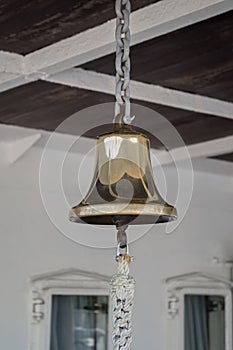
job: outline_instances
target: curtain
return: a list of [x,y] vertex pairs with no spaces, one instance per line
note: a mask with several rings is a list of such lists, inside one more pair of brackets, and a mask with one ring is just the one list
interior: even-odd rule
[[51,337],[51,341],[50,350],[75,350],[73,346],[74,341],[73,336],[73,317],[74,299],[72,296],[66,297],[68,296],[53,296],[52,309]]
[[225,312],[222,310],[215,310],[209,313],[209,325],[210,345],[210,350],[225,350]]
[[187,295],[185,298],[185,350],[209,350],[208,337],[208,327],[207,304],[205,296],[193,295]]

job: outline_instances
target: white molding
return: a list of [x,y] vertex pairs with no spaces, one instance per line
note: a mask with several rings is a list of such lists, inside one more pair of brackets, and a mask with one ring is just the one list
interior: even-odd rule
[[69,289],[75,289],[80,291],[89,289],[90,290],[96,289],[103,290],[107,290],[109,282],[111,278],[109,276],[103,275],[98,273],[85,271],[73,268],[72,268],[62,270],[49,272],[44,274],[32,277],[31,280],[35,288],[41,291],[45,291],[51,289],[55,290],[60,289],[65,290],[69,285]]
[[[233,103],[217,99],[204,96],[162,87],[162,86],[155,85],[132,80],[130,85],[131,97],[135,99],[183,109],[215,116],[233,119]],[[50,76],[44,80],[46,81],[89,90],[111,94],[115,94],[115,77],[110,75],[82,69],[83,68],[75,68]]]
[[211,284],[212,287],[212,285],[216,286],[216,282],[219,287],[224,288],[226,287],[233,288],[233,281],[232,281],[221,276],[214,275],[209,273],[205,272],[194,271],[194,272],[187,273],[180,275],[170,277],[165,280],[168,290],[172,290],[184,288],[196,287],[200,288],[200,287],[204,288],[204,287],[208,288]]
[[[115,51],[115,18],[100,25],[28,54],[24,56],[14,53],[4,52],[0,51],[0,92],[34,81],[48,77],[49,74],[53,74],[107,55]],[[135,11],[131,15],[131,46],[193,24],[226,12],[233,9],[233,4],[231,0],[175,0],[163,0]]]
[[37,275],[35,275],[31,278],[31,282],[33,283],[37,283],[44,282],[49,280],[49,281],[53,280],[58,282],[62,280],[69,280],[69,278],[73,279],[77,279],[77,277],[85,277],[86,279],[90,279],[98,281],[98,280],[103,281],[109,281],[110,277],[105,275],[94,272],[83,270],[82,270],[75,268],[66,268],[68,269],[64,269],[53,271],[48,272]]

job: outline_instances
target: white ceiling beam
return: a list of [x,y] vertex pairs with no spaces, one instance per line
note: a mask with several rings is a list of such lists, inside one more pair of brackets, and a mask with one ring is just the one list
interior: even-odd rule
[[233,163],[229,161],[227,161],[211,158],[205,159],[207,158],[196,158],[198,159],[193,159],[192,163],[195,171],[206,172],[206,173],[217,174],[225,176],[228,176],[232,178],[233,170]]
[[176,148],[169,150],[169,153],[165,151],[160,151],[152,150],[153,154],[157,158],[160,165],[164,165],[172,163],[174,159],[177,162],[184,161],[187,157],[189,155],[191,159],[212,157],[219,155],[233,152],[233,136],[228,136],[226,137],[220,138],[191,145],[184,147]]
[[[134,81],[132,80],[130,85],[131,97],[138,100],[145,101],[182,109],[189,110],[194,112],[217,116],[226,118],[233,119],[233,103],[228,102],[204,96],[176,90],[163,87],[151,84]],[[115,77],[113,76],[86,70],[79,68],[75,68],[59,73],[49,77],[46,79],[47,81],[84,89],[111,94],[115,94]]]
[[24,75],[24,57],[21,55],[14,53],[2,51],[0,51],[0,92],[3,91],[10,89],[25,83],[24,80],[23,73]]
[[12,74],[19,75],[23,74],[24,70],[24,58],[22,55],[10,52],[0,51],[0,72],[8,74],[6,73]]
[[4,51],[0,51],[0,92],[2,92],[16,87],[22,85],[38,80],[38,79],[43,78],[44,74],[39,72],[32,72],[28,73],[28,70],[26,65],[25,56],[18,54]]
[[42,134],[37,130],[33,129],[1,124],[0,127],[0,163],[5,162],[3,163],[11,164],[18,160],[24,154],[41,138]]
[[0,92],[6,91],[8,90],[24,84],[26,83],[25,79],[23,75],[13,74],[12,73],[0,72]]
[[41,133],[37,133],[32,135],[19,138],[15,140],[13,140],[6,142],[0,142],[0,152],[1,154],[0,161],[7,162],[5,163],[10,164],[14,163],[26,153],[41,137]]
[[[232,0],[163,0],[133,12],[131,15],[131,45],[133,45],[193,24],[233,9],[233,4]],[[28,73],[41,71],[45,74],[51,74],[62,71],[69,68],[80,65],[89,61],[99,58],[115,51],[115,18],[101,25],[95,27],[36,51],[25,56],[25,63]]]

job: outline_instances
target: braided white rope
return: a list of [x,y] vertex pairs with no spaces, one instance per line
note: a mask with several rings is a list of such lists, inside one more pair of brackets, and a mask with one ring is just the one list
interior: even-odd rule
[[114,350],[127,350],[131,349],[132,339],[132,328],[131,323],[133,304],[134,297],[135,281],[133,277],[129,276],[129,269],[130,257],[126,254],[121,254],[118,259],[118,273],[114,275],[111,281],[111,295],[113,311],[113,333],[112,335]]
[[129,22],[131,7],[130,0],[116,0],[115,5],[115,9],[117,17],[116,20],[116,57],[115,61],[116,71],[116,87],[115,94],[116,98],[115,111],[115,116],[121,113],[121,109],[124,108],[124,123],[130,124],[134,118],[130,116],[130,60],[129,56],[130,52],[130,37]]

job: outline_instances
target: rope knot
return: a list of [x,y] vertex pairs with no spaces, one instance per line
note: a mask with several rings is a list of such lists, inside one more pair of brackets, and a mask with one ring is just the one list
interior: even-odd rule
[[129,265],[131,262],[131,258],[128,253],[123,253],[125,254],[120,254],[118,257],[118,261],[121,262],[123,262],[125,260]]
[[130,258],[129,254],[125,253],[118,256],[118,273],[112,277],[111,284],[111,295],[113,310],[113,338],[114,350],[129,350],[131,346],[132,340],[132,331],[131,322],[133,305],[135,285],[135,281],[133,277],[129,275],[129,266],[131,258]]

